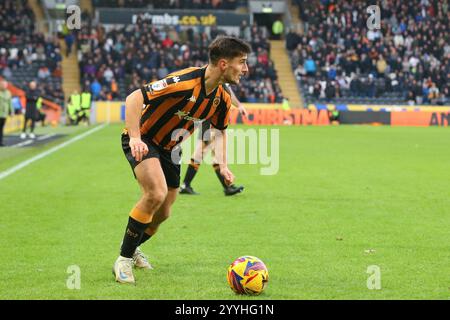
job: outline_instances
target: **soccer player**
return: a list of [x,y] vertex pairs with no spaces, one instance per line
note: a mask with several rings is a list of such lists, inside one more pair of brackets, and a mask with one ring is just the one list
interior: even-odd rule
[[[192,181],[199,169],[201,163],[206,153],[212,149],[212,155],[214,158],[214,135],[211,134],[210,125],[210,121],[208,119],[202,123],[202,127],[199,133],[199,142],[189,165],[187,169],[183,183],[180,189],[180,194],[187,194],[194,195],[198,194],[191,186]],[[224,192],[227,197],[233,195],[243,192],[244,186],[226,185],[223,177],[220,173],[219,167],[217,163],[213,163],[213,167],[218,178],[224,189]],[[247,116],[247,112],[238,99],[229,85],[225,83],[224,89],[229,91],[232,101],[232,106],[237,106],[242,116]]]
[[228,125],[231,102],[230,94],[223,87],[224,83],[239,84],[240,78],[248,72],[247,57],[251,50],[249,44],[237,38],[221,36],[215,39],[208,48],[209,64],[201,68],[192,67],[170,74],[166,78],[148,84],[130,94],[126,100],[125,122],[126,126],[122,135],[122,147],[126,157],[141,188],[142,196],[130,213],[119,255],[112,269],[117,282],[124,283],[135,283],[132,267],[152,268],[139,247],[156,233],[159,227],[170,215],[171,207],[177,197],[180,180],[180,142],[187,138],[194,130],[194,121],[209,120],[215,129],[215,150],[220,172],[228,186],[233,183],[234,175],[228,168],[226,160],[226,129]]

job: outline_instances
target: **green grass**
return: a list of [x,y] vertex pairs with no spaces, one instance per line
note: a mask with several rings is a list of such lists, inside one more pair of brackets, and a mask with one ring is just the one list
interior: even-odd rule
[[[34,133],[38,135],[44,135],[52,133],[56,134],[60,134],[64,135],[64,137],[57,139],[43,145],[34,146],[18,148],[19,147],[0,148],[0,171],[6,170],[11,167],[17,162],[24,161],[41,152],[61,143],[69,139],[73,136],[83,132],[90,128],[85,126],[81,125],[79,126],[62,126],[58,127],[46,126],[47,127],[36,126]],[[16,132],[11,135],[20,135],[20,132]]]
[[[195,197],[179,196],[173,207],[172,217],[162,225],[158,234],[142,247],[156,269],[148,271],[136,270],[137,286],[119,285],[112,280],[111,267],[116,258],[129,212],[141,194],[120,147],[120,125],[107,127],[43,159],[0,181],[0,267],[3,273],[0,283],[0,298],[5,299],[448,299],[450,295],[450,132],[447,128],[409,128],[354,126],[326,127],[280,127],[280,170],[276,176],[259,175],[260,165],[230,165],[239,183],[245,184],[245,193],[226,199],[210,165],[203,164],[193,186],[202,194]],[[270,279],[266,291],[259,297],[235,296],[226,284],[226,267],[240,255],[253,255],[262,259],[269,269]],[[366,272],[369,265],[378,265],[381,271],[381,290],[368,290],[366,283],[369,276]],[[78,265],[81,270],[81,290],[69,290],[66,286],[69,265]],[[9,167],[23,160],[23,154],[8,160]]]

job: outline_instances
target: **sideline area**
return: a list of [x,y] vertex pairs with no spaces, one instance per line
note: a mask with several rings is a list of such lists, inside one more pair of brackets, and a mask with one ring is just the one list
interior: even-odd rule
[[[35,161],[93,133],[105,127],[107,124],[96,126],[77,126],[39,127],[35,129],[36,139],[29,138],[21,140],[19,132],[5,136],[5,140],[14,143],[0,149],[0,180],[4,178],[5,173],[20,165],[27,163],[25,166]],[[15,143],[17,140],[22,142]]]

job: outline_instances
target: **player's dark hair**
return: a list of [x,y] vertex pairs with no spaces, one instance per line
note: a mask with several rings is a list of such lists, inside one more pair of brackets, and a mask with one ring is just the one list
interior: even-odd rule
[[240,39],[234,37],[228,36],[219,36],[214,40],[212,41],[208,48],[209,59],[211,64],[216,65],[219,60],[223,58],[228,59],[232,59],[241,56],[245,54],[249,54],[252,50],[250,45],[246,42]]

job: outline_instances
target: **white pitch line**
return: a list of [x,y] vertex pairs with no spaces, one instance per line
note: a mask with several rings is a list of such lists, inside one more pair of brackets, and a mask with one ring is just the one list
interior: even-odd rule
[[41,159],[79,140],[84,138],[89,135],[99,130],[104,128],[107,124],[103,124],[79,135],[63,143],[41,153],[27,160],[22,162],[15,166],[7,170],[0,173],[0,180],[1,180],[14,173],[31,164],[36,161]]
[[[8,147],[14,147],[16,148],[25,146],[33,143],[36,140],[30,139],[29,139],[10,146]],[[55,135],[55,133],[51,133],[37,138],[36,141],[41,141],[49,138]]]
[[9,146],[11,147],[15,147],[16,148],[25,146],[33,143],[33,140],[25,140],[27,141],[23,141],[14,145]]
[[55,133],[50,133],[52,134],[48,134],[37,138],[38,141],[41,141],[49,138],[55,135]]

